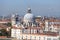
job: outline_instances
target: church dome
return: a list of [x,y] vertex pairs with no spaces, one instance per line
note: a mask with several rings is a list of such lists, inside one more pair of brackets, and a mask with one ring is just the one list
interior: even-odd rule
[[32,14],[26,14],[24,17],[24,21],[32,22],[34,17],[34,15]]
[[34,16],[31,12],[31,10],[32,9],[28,8],[27,13],[24,17],[24,22],[33,22],[34,20]]

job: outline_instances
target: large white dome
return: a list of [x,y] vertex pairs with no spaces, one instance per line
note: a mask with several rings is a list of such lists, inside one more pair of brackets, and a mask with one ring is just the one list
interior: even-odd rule
[[30,13],[27,13],[24,17],[24,22],[33,22],[34,20],[34,15]]
[[31,12],[31,8],[28,8],[27,13],[24,17],[24,22],[27,22],[25,23],[29,22],[33,22],[34,20],[34,16]]

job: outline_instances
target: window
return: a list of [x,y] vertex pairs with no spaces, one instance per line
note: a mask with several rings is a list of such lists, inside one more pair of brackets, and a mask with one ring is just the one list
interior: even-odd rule
[[36,40],[36,36],[35,35],[35,40]]
[[39,39],[40,40],[40,36]]
[[30,36],[30,40],[32,40],[32,36]]
[[23,40],[23,35],[21,39]]
[[54,39],[52,40],[56,40],[58,39]]
[[24,30],[22,28],[22,33],[24,33]]
[[26,35],[26,40],[27,40],[27,36]]
[[51,38],[47,38],[47,40],[51,40]]

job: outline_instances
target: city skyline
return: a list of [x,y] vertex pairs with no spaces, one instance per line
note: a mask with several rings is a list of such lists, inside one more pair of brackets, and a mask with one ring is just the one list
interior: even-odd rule
[[58,16],[59,18],[60,14],[60,0],[0,0],[0,15],[8,15],[14,13],[18,13],[21,17],[21,15],[25,15],[26,13],[27,8],[30,7],[32,9],[32,13],[35,15],[40,16],[38,15],[43,16]]

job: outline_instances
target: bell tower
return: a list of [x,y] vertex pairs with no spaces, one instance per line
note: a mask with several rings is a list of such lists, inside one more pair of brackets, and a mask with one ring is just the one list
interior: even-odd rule
[[13,26],[17,23],[16,22],[15,16],[17,15],[13,14],[11,18],[12,27]]

